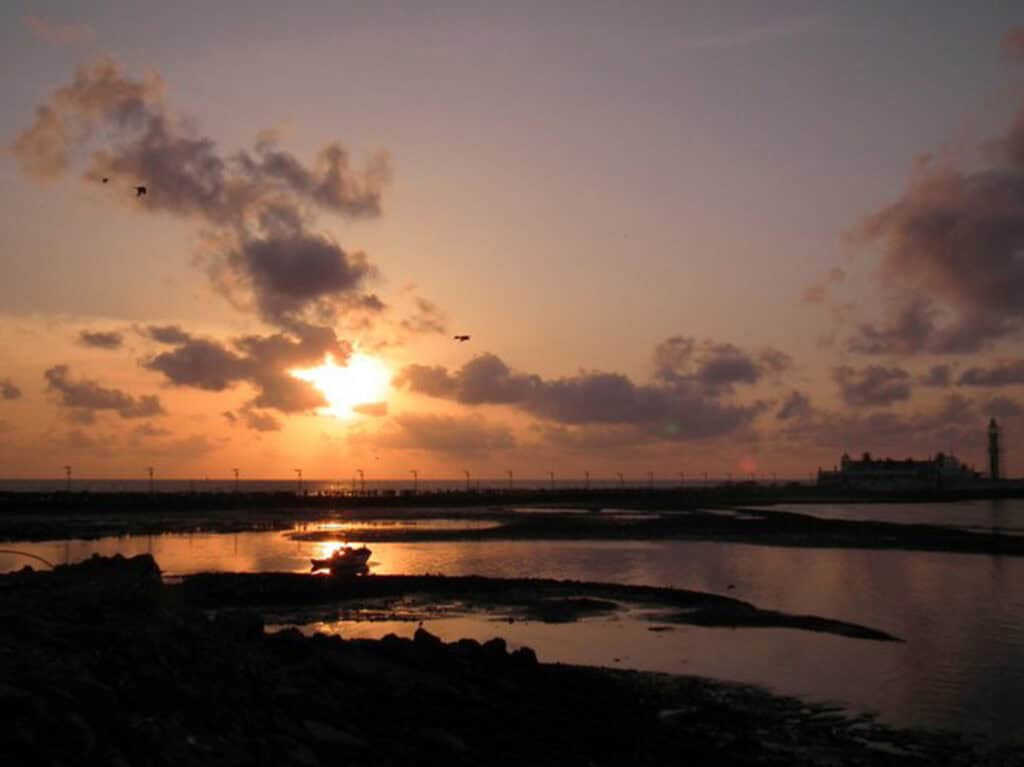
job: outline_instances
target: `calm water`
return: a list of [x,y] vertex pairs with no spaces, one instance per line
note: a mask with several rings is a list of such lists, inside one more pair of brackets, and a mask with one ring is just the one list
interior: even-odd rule
[[[711,629],[681,626],[662,634],[646,630],[651,624],[623,615],[558,626],[532,622],[498,623],[478,615],[429,620],[428,629],[446,638],[505,636],[511,643],[534,646],[541,659],[688,673],[762,684],[782,693],[845,704],[855,711],[872,711],[894,724],[950,727],[979,733],[998,740],[1021,739],[1018,729],[1024,685],[1024,559],[936,553],[803,549],[695,542],[560,542],[372,543],[374,572],[525,575],[675,586],[732,595],[766,608],[844,619],[879,628],[905,639],[906,643],[881,643],[782,629]],[[80,560],[94,553],[152,553],[168,574],[213,570],[308,570],[309,558],[329,552],[331,542],[298,542],[279,532],[225,535],[182,535],[39,543],[3,544],[59,562]],[[333,623],[315,627],[349,636],[380,636],[389,631],[410,634],[415,623]],[[26,560],[0,553],[0,571],[20,567]]]
[[833,519],[879,521],[906,524],[933,524],[987,532],[1024,533],[1024,499],[1001,499],[942,503],[812,504],[781,504],[764,508],[799,513]]

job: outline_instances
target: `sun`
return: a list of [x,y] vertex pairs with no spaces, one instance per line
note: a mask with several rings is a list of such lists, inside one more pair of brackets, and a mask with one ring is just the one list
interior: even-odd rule
[[323,364],[315,368],[291,370],[290,374],[296,378],[308,382],[324,395],[329,405],[320,409],[318,413],[340,417],[351,417],[357,405],[381,402],[386,398],[390,382],[390,372],[379,359],[356,351],[350,356],[345,366],[337,365],[332,355],[328,353]]

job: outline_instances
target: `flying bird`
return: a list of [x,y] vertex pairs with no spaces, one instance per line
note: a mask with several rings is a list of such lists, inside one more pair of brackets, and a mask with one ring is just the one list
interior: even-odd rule
[[147,194],[147,186],[137,186],[134,187],[136,194],[136,198],[141,197]]
[[106,184],[109,182],[109,178],[107,177],[103,177],[102,179],[102,183],[105,184]]
[[465,342],[471,339],[471,335],[454,335],[453,339],[460,342]]

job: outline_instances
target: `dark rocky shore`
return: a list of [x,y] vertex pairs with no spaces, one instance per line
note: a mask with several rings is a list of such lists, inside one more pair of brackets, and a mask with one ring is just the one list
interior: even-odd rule
[[266,635],[259,613],[248,610],[221,612],[214,617],[189,602],[185,590],[165,585],[151,557],[97,559],[47,572],[20,571],[0,578],[0,747],[5,765],[420,765],[577,765],[1023,764],[1024,755],[1018,750],[987,751],[953,735],[895,730],[750,688],[698,679],[542,664],[526,649],[509,653],[502,641],[444,643],[423,631],[413,640],[348,641],[322,636],[307,638],[292,630]]

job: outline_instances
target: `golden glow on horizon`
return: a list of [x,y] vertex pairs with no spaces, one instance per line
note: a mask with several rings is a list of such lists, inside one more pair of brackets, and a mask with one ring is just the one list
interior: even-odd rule
[[344,418],[354,416],[354,408],[359,405],[382,402],[386,399],[390,382],[390,372],[379,359],[356,351],[351,355],[345,366],[338,366],[331,354],[326,354],[324,364],[314,368],[289,371],[292,376],[310,383],[327,398],[328,406],[317,410],[321,414]]

